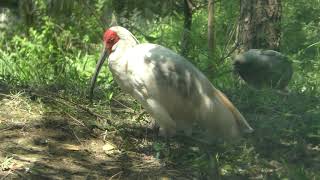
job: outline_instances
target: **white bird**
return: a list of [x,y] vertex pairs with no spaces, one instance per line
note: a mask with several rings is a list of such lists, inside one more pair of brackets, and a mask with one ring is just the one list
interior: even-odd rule
[[104,47],[101,57],[97,64],[95,72],[91,82],[91,96],[99,72],[106,58],[109,56],[108,66],[120,88],[134,97],[156,121],[160,127],[160,134],[169,137],[173,136],[178,132],[184,132],[188,137],[192,135],[194,124],[199,124],[206,139],[213,140],[217,138],[232,139],[240,136],[242,132],[252,132],[253,130],[239,111],[228,99],[222,92],[215,88],[207,78],[193,65],[188,60],[169,49],[159,45],[147,43],[139,44],[138,40],[125,28],[118,26],[114,26],[105,31],[103,39]]

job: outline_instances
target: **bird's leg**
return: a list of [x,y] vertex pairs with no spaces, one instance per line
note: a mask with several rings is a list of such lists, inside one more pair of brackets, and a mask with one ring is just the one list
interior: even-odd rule
[[142,94],[139,90],[135,89],[132,94],[141,104],[144,109],[154,118],[156,126],[160,126],[159,129],[159,135],[165,137],[171,137],[175,135],[176,131],[176,122],[172,120],[172,119],[164,107],[156,100],[149,98],[148,98]]
[[155,126],[160,126],[159,129],[159,133],[158,131],[159,136],[161,136],[165,138],[165,144],[167,151],[168,154],[171,154],[171,148],[170,141],[170,137],[174,136],[176,133],[176,122],[174,121],[173,120],[168,113],[163,107],[162,105],[155,100],[151,99],[147,99],[147,100],[142,102],[142,104],[147,111],[151,114],[152,118],[154,118],[155,122]]
[[[209,178],[210,179],[219,179],[217,180],[221,179],[220,173],[219,172],[217,156],[218,153],[211,153],[213,152],[209,150],[208,149],[206,153],[207,155],[209,160],[208,164],[207,175]],[[214,154],[214,157],[211,155]]]
[[147,109],[149,109],[149,111],[156,120],[160,127],[159,130],[159,135],[162,136],[167,137],[171,137],[175,135],[176,131],[176,124],[172,119],[168,113],[157,101],[152,99],[149,99],[145,102],[147,102]]

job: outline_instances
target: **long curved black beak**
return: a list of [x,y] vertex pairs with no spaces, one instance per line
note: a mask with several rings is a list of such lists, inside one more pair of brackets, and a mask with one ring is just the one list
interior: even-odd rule
[[108,53],[105,47],[104,47],[99,59],[96,65],[96,67],[90,83],[90,91],[89,97],[91,100],[93,96],[93,92],[97,78],[100,71],[102,67],[104,62],[108,56]]

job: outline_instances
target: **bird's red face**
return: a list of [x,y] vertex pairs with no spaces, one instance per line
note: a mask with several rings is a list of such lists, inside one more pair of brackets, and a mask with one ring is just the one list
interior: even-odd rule
[[109,54],[112,52],[112,48],[114,44],[116,44],[119,40],[120,39],[116,32],[111,30],[112,29],[109,29],[105,31],[103,39],[105,47]]

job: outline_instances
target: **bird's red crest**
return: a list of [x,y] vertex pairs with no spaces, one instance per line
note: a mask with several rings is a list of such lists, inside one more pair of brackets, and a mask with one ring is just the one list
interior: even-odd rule
[[117,43],[119,40],[120,39],[116,32],[110,29],[109,29],[105,31],[103,39],[105,46],[109,53],[110,54],[112,50],[113,45]]

